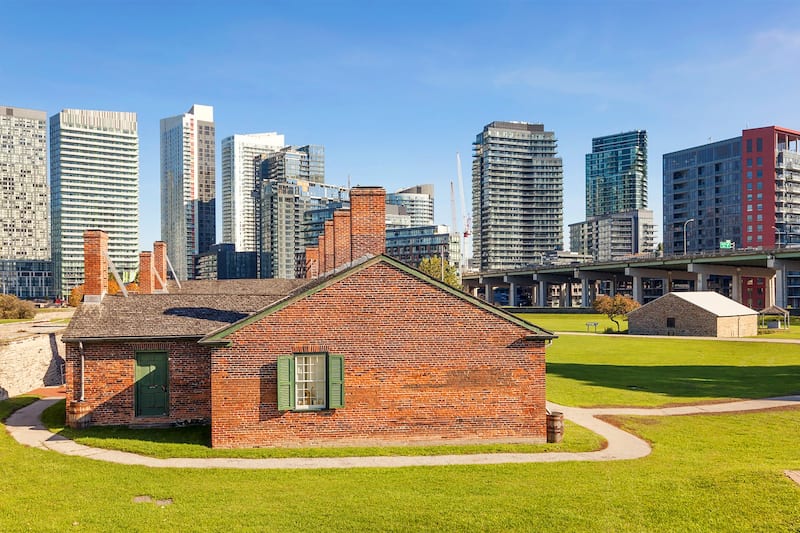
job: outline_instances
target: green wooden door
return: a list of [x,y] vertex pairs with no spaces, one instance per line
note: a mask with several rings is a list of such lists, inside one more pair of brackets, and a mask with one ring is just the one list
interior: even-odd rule
[[167,415],[168,407],[168,375],[167,366],[168,358],[165,352],[136,353],[135,412],[136,416],[162,416]]

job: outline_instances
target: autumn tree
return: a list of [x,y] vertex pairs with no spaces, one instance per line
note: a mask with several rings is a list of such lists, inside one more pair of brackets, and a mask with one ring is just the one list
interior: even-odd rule
[[432,277],[442,281],[453,288],[461,289],[461,282],[456,268],[447,261],[443,264],[440,256],[433,256],[422,260],[419,265],[418,269]]
[[0,294],[0,318],[5,319],[24,319],[33,318],[35,314],[35,308],[33,303],[19,299],[16,295],[8,294]]
[[618,294],[613,297],[605,295],[601,295],[596,298],[593,304],[593,308],[598,312],[607,315],[617,326],[618,333],[620,330],[620,322],[616,319],[621,316],[623,320],[627,320],[627,314],[641,306],[640,304],[631,297]]

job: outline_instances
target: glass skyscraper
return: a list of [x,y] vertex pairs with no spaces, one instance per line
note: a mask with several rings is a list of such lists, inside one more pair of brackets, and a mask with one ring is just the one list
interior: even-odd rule
[[163,119],[160,123],[161,141],[161,239],[167,243],[167,253],[180,280],[193,278],[195,256],[208,251],[216,239],[215,196],[216,183],[215,174],[215,130],[212,106],[194,105],[187,113]]
[[628,132],[592,138],[592,152],[586,155],[586,218],[644,208],[647,208],[647,133],[643,129]]
[[50,118],[51,216],[54,287],[57,295],[66,296],[72,288],[84,282],[83,232],[87,229],[101,229],[109,234],[109,257],[125,281],[132,280],[138,267],[139,229],[139,145],[136,113],[66,109]]
[[324,147],[319,145],[308,145],[301,147],[286,147],[270,154],[256,158],[257,172],[256,181],[259,185],[257,200],[260,206],[258,219],[259,239],[258,249],[260,262],[260,276],[266,278],[294,278],[298,275],[297,256],[305,252],[305,229],[304,216],[307,211],[324,207],[332,203],[345,201],[349,197],[345,187],[324,184]]
[[733,241],[737,247],[742,247],[742,203],[741,198],[742,136],[674,152],[663,155],[663,240],[665,255],[682,254],[685,248],[687,252],[697,252],[707,250],[717,250],[721,241]]
[[554,132],[545,131],[543,124],[495,121],[489,124],[478,134],[474,144],[473,165],[473,251],[475,260],[481,270],[510,269],[541,263],[543,254],[563,249],[563,174],[562,159],[557,156],[557,144]]
[[622,133],[592,138],[592,153],[586,154],[586,221],[570,224],[570,250],[592,255],[595,261],[608,261],[652,252],[654,234],[653,213],[647,209],[647,133],[642,129]]

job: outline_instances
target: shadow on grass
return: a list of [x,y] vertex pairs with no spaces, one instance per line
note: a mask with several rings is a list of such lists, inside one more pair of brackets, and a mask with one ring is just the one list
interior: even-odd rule
[[601,387],[656,393],[677,397],[739,398],[750,399],[795,394],[800,393],[800,366],[704,366],[642,366],[560,363],[547,363],[547,373]]
[[62,400],[45,410],[42,416],[42,423],[49,429],[66,438],[73,440],[83,438],[118,440],[123,439],[134,440],[143,442],[198,445],[210,448],[211,436],[211,428],[207,426],[196,426],[161,428],[134,429],[124,426],[105,426],[91,427],[84,429],[73,429],[65,426],[65,402]]

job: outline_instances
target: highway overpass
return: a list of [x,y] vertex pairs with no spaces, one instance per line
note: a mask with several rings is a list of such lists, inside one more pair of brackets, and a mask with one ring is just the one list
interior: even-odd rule
[[636,258],[612,262],[543,266],[507,271],[495,271],[467,274],[463,276],[464,289],[491,302],[512,306],[527,305],[542,307],[590,307],[597,294],[626,293],[643,304],[671,291],[692,290],[714,290],[755,309],[777,305],[786,309],[800,309],[800,248],[769,250],[727,250],[716,253],[703,253],[657,258]]

